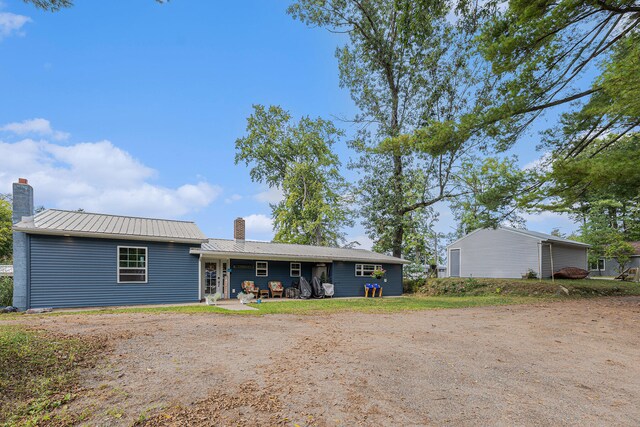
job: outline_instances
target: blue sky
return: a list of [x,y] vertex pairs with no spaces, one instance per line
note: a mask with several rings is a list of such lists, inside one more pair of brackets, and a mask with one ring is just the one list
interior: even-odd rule
[[[287,2],[248,1],[244,2],[174,1],[161,6],[152,0],[138,0],[126,2],[78,1],[74,7],[55,13],[43,12],[19,0],[0,0],[0,192],[9,192],[11,182],[24,175],[35,188],[36,204],[52,207],[194,220],[211,237],[232,237],[232,220],[239,215],[248,219],[248,239],[271,239],[268,202],[278,200],[278,192],[251,182],[247,167],[234,164],[234,141],[243,134],[252,104],[278,104],[296,115],[352,117],[357,111],[347,92],[338,88],[338,73],[334,51],[344,37],[319,29],[309,29],[286,14]],[[568,219],[547,214],[527,217],[530,230],[549,231],[556,226],[568,232],[574,228]],[[541,155],[535,152],[536,137],[521,142],[515,152],[524,166]],[[451,215],[443,204],[439,229],[448,233],[453,225]],[[361,225],[349,231],[350,237],[369,245]],[[345,164],[352,154],[342,141],[336,149]]]

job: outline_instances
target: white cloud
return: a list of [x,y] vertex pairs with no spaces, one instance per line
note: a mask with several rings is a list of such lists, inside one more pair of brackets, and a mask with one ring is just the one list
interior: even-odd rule
[[266,190],[254,195],[254,198],[259,201],[265,203],[269,203],[274,204],[280,202],[284,197],[282,192],[280,188],[275,187],[271,187]]
[[260,234],[271,233],[273,230],[273,222],[271,218],[263,214],[251,214],[251,215],[244,217],[246,224],[246,233],[248,238],[252,233],[256,234]]
[[73,209],[81,208],[88,211],[167,218],[179,217],[205,207],[218,197],[222,191],[220,187],[210,184],[203,180],[173,188],[153,184],[149,180],[157,175],[157,171],[143,164],[128,153],[106,141],[61,146],[44,140],[25,139],[14,143],[0,142],[0,192],[11,192],[11,184],[19,177],[27,178],[34,187],[36,204],[50,208]]
[[347,242],[358,242],[358,245],[353,246],[356,248],[361,249],[371,250],[373,246],[373,240],[371,239],[367,236],[363,234],[359,234],[361,235],[347,236]]
[[0,131],[10,132],[17,135],[34,135],[46,137],[50,137],[56,140],[64,140],[69,138],[69,133],[54,130],[48,120],[40,118],[23,120],[22,122],[15,122],[6,124],[0,128]]
[[9,12],[0,12],[0,41],[4,38],[8,37],[15,34],[20,36],[25,34],[24,33],[21,28],[27,23],[32,22],[31,18],[21,15],[14,14]]
[[550,152],[545,152],[542,156],[531,161],[525,164],[522,168],[522,170],[532,170],[537,169],[541,171],[550,171],[551,161],[552,156]]
[[233,194],[225,199],[225,203],[229,204],[240,200],[243,198],[241,195],[237,194]]

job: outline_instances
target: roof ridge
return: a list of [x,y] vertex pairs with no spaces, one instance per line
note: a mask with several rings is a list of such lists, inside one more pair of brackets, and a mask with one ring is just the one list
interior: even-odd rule
[[[335,249],[357,250],[362,251],[380,253],[361,248],[348,248],[332,246],[324,246],[307,244],[291,243],[280,242],[264,241],[245,239],[244,242],[258,243],[275,244],[292,246],[313,247],[319,247]],[[234,242],[237,239],[214,238],[208,237],[207,240],[218,240]]]
[[35,214],[37,216],[43,214],[50,211],[60,212],[64,212],[80,214],[97,215],[113,217],[127,218],[142,219],[150,220],[165,221],[183,223],[188,223],[195,224],[195,221],[184,220],[168,219],[149,217],[136,216],[128,215],[123,215],[103,213],[84,211],[69,210],[53,208],[49,208]]

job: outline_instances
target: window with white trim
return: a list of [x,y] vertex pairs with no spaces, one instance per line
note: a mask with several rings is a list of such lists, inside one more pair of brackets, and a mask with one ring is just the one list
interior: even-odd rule
[[366,277],[371,276],[372,272],[376,270],[382,270],[382,265],[366,264],[355,264],[355,276],[358,277]]
[[589,269],[592,271],[601,271],[605,270],[605,258],[601,258],[596,261],[591,261],[589,264]]
[[301,263],[293,262],[291,262],[290,265],[290,277],[300,277],[301,275]]
[[258,261],[256,263],[256,271],[255,275],[258,277],[267,277],[268,275],[268,262]]
[[118,246],[118,258],[117,283],[147,283],[147,247],[134,247]]

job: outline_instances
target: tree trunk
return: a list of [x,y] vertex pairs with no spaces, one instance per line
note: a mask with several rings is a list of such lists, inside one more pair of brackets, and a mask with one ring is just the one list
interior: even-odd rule
[[396,222],[394,225],[392,247],[392,254],[394,257],[401,258],[402,254],[402,246],[404,234],[403,214],[404,200],[402,181],[403,177],[403,165],[401,156],[394,156],[393,160],[394,168],[393,189],[395,196],[396,205],[394,207]]

